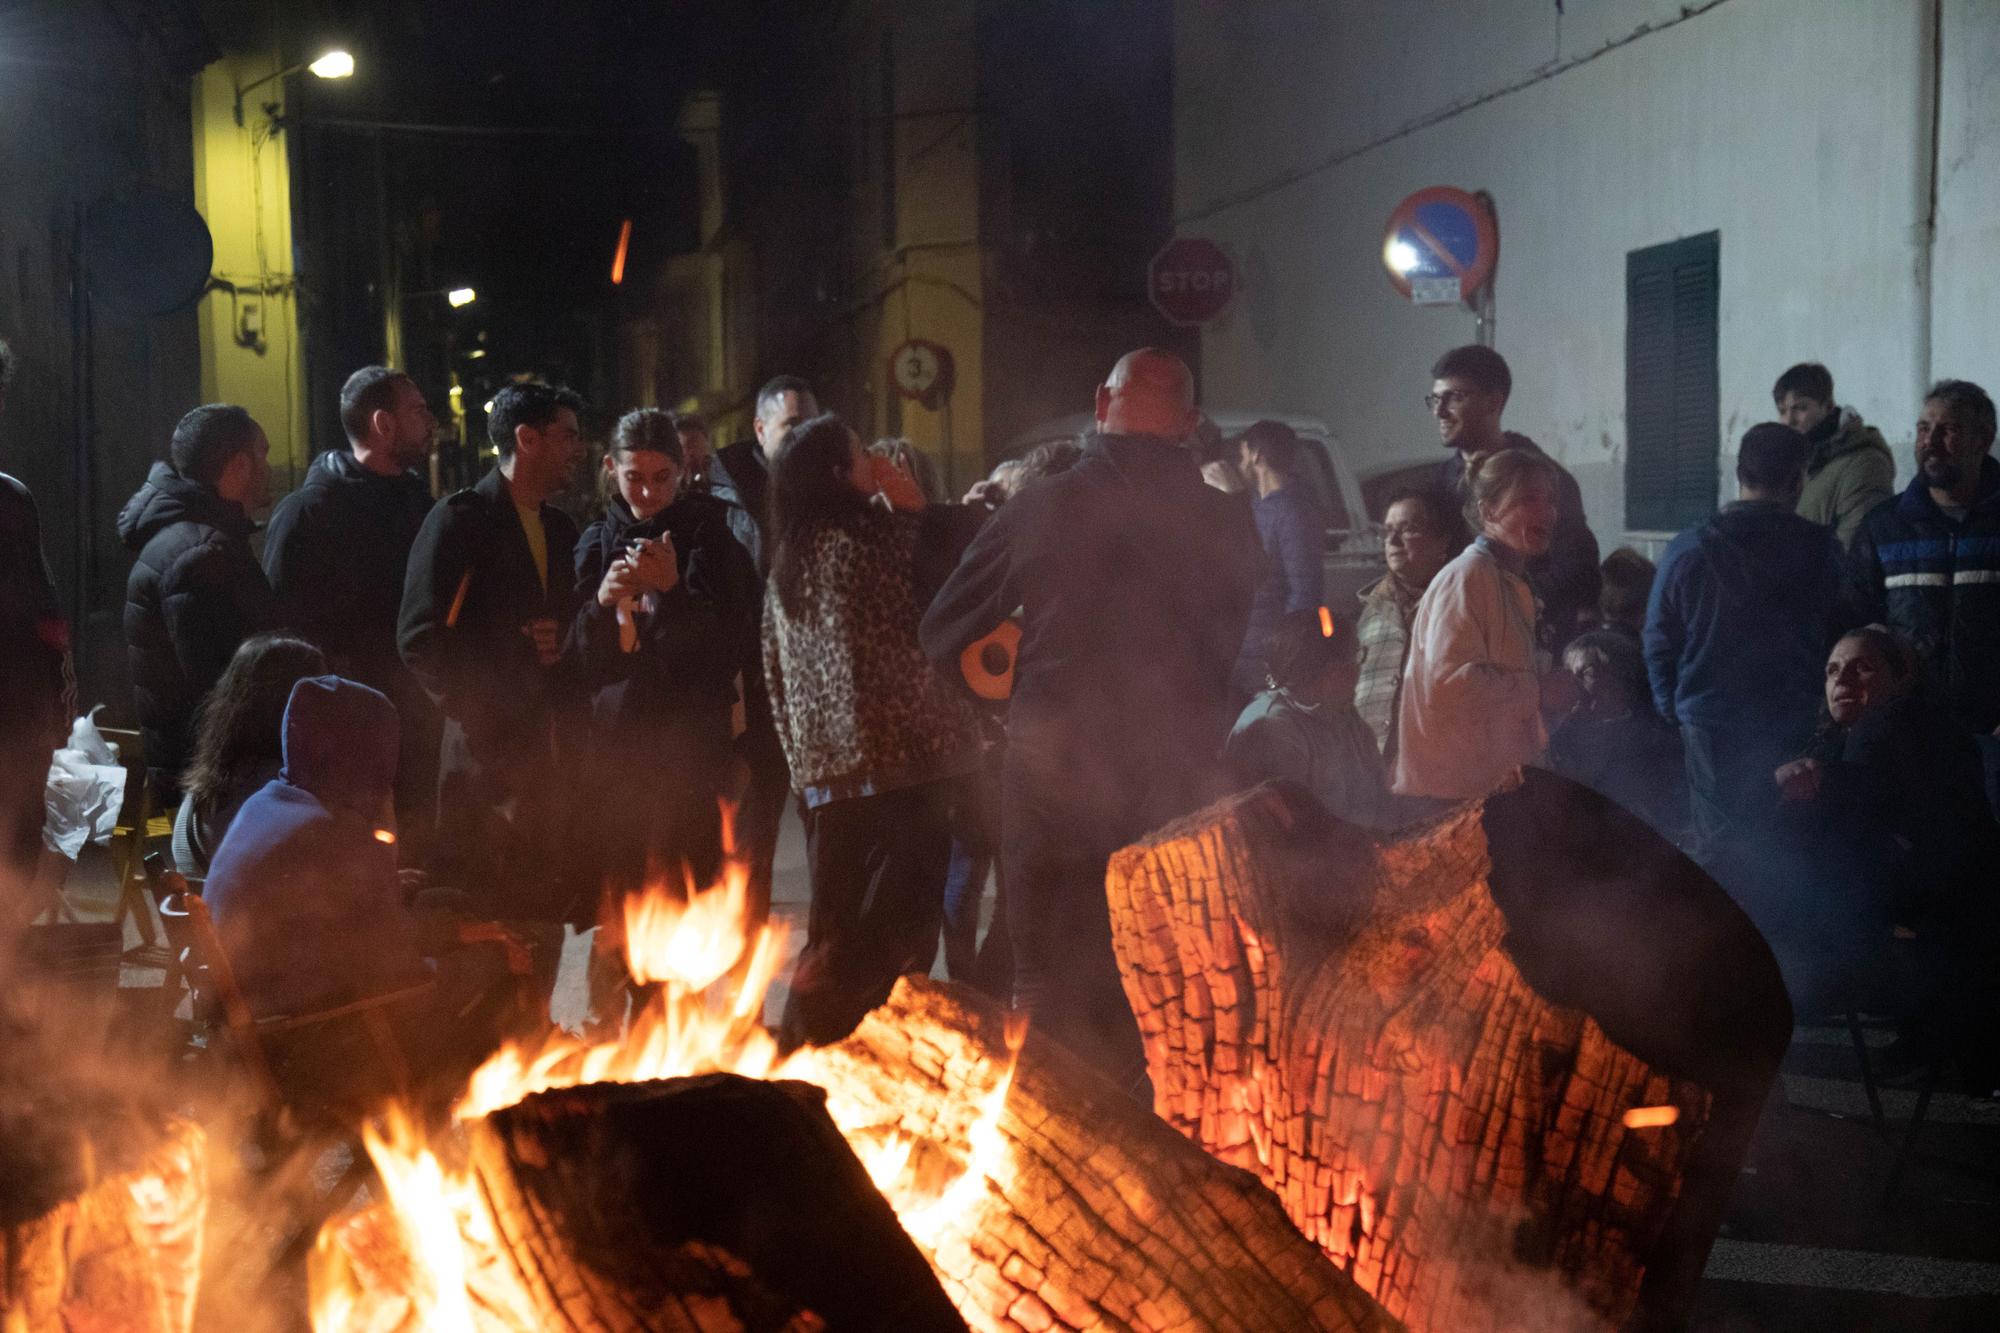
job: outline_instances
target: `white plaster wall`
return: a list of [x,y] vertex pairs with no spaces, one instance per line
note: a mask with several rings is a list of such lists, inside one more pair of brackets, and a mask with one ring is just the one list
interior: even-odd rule
[[[1492,192],[1502,227],[1496,342],[1516,374],[1507,424],[1538,439],[1575,472],[1604,547],[1623,538],[1624,271],[1627,251],[1711,230],[1720,230],[1720,422],[1724,497],[1735,438],[1772,414],[1769,384],[1792,361],[1821,359],[1835,371],[1839,400],[1856,407],[1905,453],[1915,414],[1924,305],[1916,278],[1927,193],[1931,6],[1923,0],[1725,0],[1678,22],[1684,5],[1656,0],[1569,0],[1561,17],[1552,0],[1369,0],[1358,2],[1180,0],[1176,13],[1176,212],[1182,233],[1212,235],[1235,254],[1243,280],[1237,307],[1203,335],[1203,395],[1218,406],[1263,406],[1324,417],[1363,465],[1439,455],[1435,432],[1420,404],[1435,354],[1474,337],[1469,312],[1408,306],[1389,285],[1380,261],[1382,225],[1404,194],[1434,183]],[[1985,45],[1946,60],[1946,116],[1979,164],[1955,172],[1944,193],[1962,219],[1940,227],[1939,252],[1980,273],[1934,313],[1936,368],[2000,380],[1991,333],[2000,256],[2000,128],[1995,128],[2000,9],[1992,0],[1947,0],[1946,28],[1977,29]],[[1498,92],[1484,103],[1371,148],[1413,121]],[[1501,91],[1616,41],[1623,45],[1515,91]],[[1297,179],[1246,201],[1239,196],[1290,174]]]
[[1943,12],[1938,173],[1939,221],[1933,265],[1934,308],[1932,362],[1935,375],[1973,379],[2000,394],[2000,0],[1947,0]]

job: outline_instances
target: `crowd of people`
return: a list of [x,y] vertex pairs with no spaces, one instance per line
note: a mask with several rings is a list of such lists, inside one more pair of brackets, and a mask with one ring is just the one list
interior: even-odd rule
[[[955,502],[907,441],[866,443],[796,376],[774,378],[755,397],[751,437],[716,449],[701,417],[640,408],[618,419],[601,454],[601,515],[582,528],[557,502],[586,453],[587,406],[569,390],[529,381],[500,389],[487,414],[496,464],[476,485],[434,501],[421,472],[438,423],[408,376],[378,365],[354,372],[338,403],[348,448],[323,453],[272,515],[258,556],[251,514],[268,501],[268,440],[243,408],[213,404],[190,411],[117,524],[134,560],[123,619],[151,789],[176,812],[173,858],[205,892],[254,1008],[295,1013],[435,972],[474,978],[436,914],[494,918],[532,943],[545,986],[566,933],[594,928],[608,893],[709,882],[732,833],[750,868],[753,923],[768,913],[773,852],[788,803],[803,819],[812,896],[806,940],[779,1029],[785,1045],[835,1041],[940,947],[952,974],[993,990],[1135,1093],[1145,1086],[1137,1029],[1119,981],[1102,885],[1112,852],[1231,789],[1288,780],[1347,822],[1388,830],[1484,795],[1524,764],[1548,766],[1621,805],[1708,867],[1766,933],[1801,1012],[1865,1009],[1895,1016],[1910,1069],[1952,1058],[1981,1091],[1993,1088],[1992,879],[2000,834],[1989,792],[2000,723],[2000,475],[1991,398],[1964,380],[1934,385],[1917,416],[1914,481],[1896,496],[1891,453],[1813,363],[1787,369],[1772,390],[1777,420],[1751,427],[1736,447],[1737,499],[1648,558],[1628,548],[1601,560],[1574,478],[1530,439],[1502,428],[1513,377],[1498,352],[1467,345],[1438,359],[1424,403],[1448,451],[1434,482],[1391,495],[1381,522],[1382,575],[1337,605],[1329,600],[1324,530],[1294,432],[1271,420],[1224,441],[1200,414],[1187,365],[1152,348],[1122,358],[1097,390],[1093,432],[1007,460]],[[48,756],[71,713],[65,637],[26,488],[0,477],[7,738],[0,765],[12,863],[31,859]]]

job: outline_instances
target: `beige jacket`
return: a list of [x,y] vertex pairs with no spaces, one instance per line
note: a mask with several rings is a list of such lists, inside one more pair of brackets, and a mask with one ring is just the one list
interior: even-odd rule
[[1832,437],[1815,445],[1808,461],[1807,479],[1797,510],[1799,516],[1833,529],[1843,549],[1849,546],[1867,512],[1893,496],[1895,467],[1892,453],[1878,430],[1865,424],[1852,408],[1839,408],[1839,425]]
[[1540,707],[1533,596],[1514,556],[1482,537],[1443,568],[1420,600],[1413,622],[1399,708],[1393,790],[1399,794],[1460,799],[1483,797],[1517,766],[1537,761],[1548,745]]

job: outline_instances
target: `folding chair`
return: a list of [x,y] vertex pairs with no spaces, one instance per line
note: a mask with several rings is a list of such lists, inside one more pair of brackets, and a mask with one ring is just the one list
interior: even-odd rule
[[164,951],[163,937],[149,900],[146,853],[150,844],[172,839],[173,815],[155,813],[141,735],[137,730],[105,729],[100,734],[118,747],[119,760],[126,771],[126,784],[119,817],[111,835],[112,862],[120,884],[115,920],[121,927],[128,916],[136,921],[142,950],[157,955]]

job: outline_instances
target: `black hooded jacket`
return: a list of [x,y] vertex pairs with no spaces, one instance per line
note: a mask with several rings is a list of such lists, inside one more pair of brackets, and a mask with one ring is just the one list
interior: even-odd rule
[[118,515],[117,533],[137,558],[129,577],[123,619],[147,764],[157,774],[176,780],[192,757],[195,711],[245,638],[276,623],[272,590],[248,543],[254,525],[241,507],[164,463],[155,463],[147,480]]
[[[575,636],[597,720],[605,724],[664,723],[672,716],[719,714],[725,728],[738,673],[761,671],[758,643],[762,601],[757,570],[729,527],[729,507],[710,496],[687,493],[645,522],[636,520],[622,498],[613,497],[603,517],[586,528],[576,547],[575,582],[579,608]],[[681,580],[650,613],[642,611],[635,621],[637,639],[633,652],[623,651],[615,611],[600,604],[595,594],[607,568],[635,541],[656,539],[664,534],[671,539]]]
[[919,635],[927,657],[955,678],[961,652],[1019,609],[1023,623],[1015,688],[1008,713],[1009,764],[1026,759],[1064,773],[1082,790],[1160,789],[1140,803],[1170,816],[1198,797],[1202,772],[1214,765],[1231,722],[1229,677],[1248,622],[1264,557],[1248,508],[1203,483],[1195,456],[1171,443],[1146,437],[1093,435],[1074,469],[1036,483],[1003,506],[981,531],[924,616]]
[[412,471],[383,476],[361,465],[348,449],[326,451],[313,460],[302,485],[278,504],[267,527],[263,566],[276,596],[282,623],[318,644],[338,673],[386,692],[402,709],[411,706],[410,679],[396,652],[397,623],[410,551],[433,502],[427,482]]
[[716,452],[711,463],[709,484],[711,496],[729,507],[728,527],[750,556],[760,574],[768,571],[769,563],[766,535],[768,515],[770,472],[760,445],[753,439],[733,443]]

